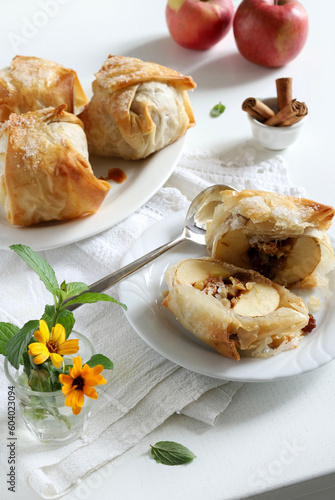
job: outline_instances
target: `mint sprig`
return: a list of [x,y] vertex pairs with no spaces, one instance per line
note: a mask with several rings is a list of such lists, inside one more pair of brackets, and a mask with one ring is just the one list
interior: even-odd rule
[[[28,246],[20,244],[16,244],[10,246],[30,267],[39,277],[44,284],[47,290],[53,295],[54,305],[47,305],[42,318],[47,322],[50,331],[58,322],[64,326],[67,339],[70,334],[74,326],[75,320],[72,312],[67,309],[67,306],[74,304],[91,304],[100,301],[115,303],[126,309],[126,306],[108,295],[94,292],[89,292],[89,286],[82,282],[73,282],[67,283],[64,281],[59,285],[54,270],[41,256]],[[0,324],[0,354],[6,355],[9,361],[14,367],[18,369],[23,353],[26,349],[29,343],[34,340],[33,336],[39,325],[39,320],[31,320],[20,329],[8,323],[4,323]],[[108,367],[112,369],[112,362]],[[107,364],[107,357],[104,363]]]
[[[36,272],[41,280],[45,285],[48,291],[52,293],[56,304],[54,315],[54,325],[56,319],[58,322],[58,315],[62,309],[73,304],[95,303],[101,301],[111,302],[117,304],[126,309],[126,306],[106,294],[93,292],[89,292],[89,286],[82,282],[74,282],[66,283],[64,280],[59,286],[55,273],[53,269],[41,256],[28,246],[20,244],[16,244],[9,247],[13,250]],[[66,306],[63,304],[66,300]]]

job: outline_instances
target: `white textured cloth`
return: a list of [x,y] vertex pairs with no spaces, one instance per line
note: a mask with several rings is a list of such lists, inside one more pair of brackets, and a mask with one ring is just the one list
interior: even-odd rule
[[[129,325],[121,308],[111,304],[99,303],[82,307],[75,312],[76,322],[75,329],[86,335],[93,343],[97,352],[103,353],[112,359],[115,367],[109,377],[109,383],[98,389],[99,397],[95,404],[87,430],[83,438],[64,446],[50,446],[36,442],[25,429],[21,417],[17,416],[17,443],[20,477],[43,498],[58,498],[72,489],[79,480],[133,446],[176,411],[212,425],[228,405],[241,384],[219,380],[197,374],[177,366],[159,355],[143,342]],[[180,160],[169,180],[145,205],[123,222],[92,238],[41,254],[54,268],[59,281],[81,281],[92,283],[119,268],[123,257],[136,239],[150,226],[173,213],[187,208],[191,199],[206,186],[218,183],[231,185],[237,188],[263,189],[301,196],[303,191],[289,186],[285,163],[279,156],[255,166],[252,154],[248,153],[234,160],[222,161],[216,154],[208,153],[185,154]],[[0,251],[0,258],[2,290],[0,305],[0,321],[8,321],[21,326],[29,319],[41,317],[46,303],[50,303],[50,296],[36,276],[14,252]],[[7,440],[7,382],[0,362],[0,438],[2,445]],[[3,464],[7,462],[6,449],[1,445],[1,460]],[[118,299],[117,286],[108,292]]]

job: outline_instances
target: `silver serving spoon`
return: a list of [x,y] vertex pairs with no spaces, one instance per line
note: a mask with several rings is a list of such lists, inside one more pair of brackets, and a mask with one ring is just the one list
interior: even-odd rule
[[[189,240],[200,245],[205,245],[206,221],[211,219],[215,208],[222,200],[220,193],[225,190],[235,190],[231,187],[226,185],[213,185],[203,190],[195,197],[191,203],[186,216],[183,229],[180,235],[172,241],[165,244],[150,252],[118,270],[90,285],[88,292],[102,292],[106,290],[116,283],[120,281],[183,241]],[[74,304],[67,307],[68,310],[73,311],[83,304]]]

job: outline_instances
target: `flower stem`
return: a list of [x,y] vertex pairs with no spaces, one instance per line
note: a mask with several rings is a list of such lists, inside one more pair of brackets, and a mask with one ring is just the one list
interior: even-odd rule
[[52,327],[53,327],[57,324],[58,316],[60,312],[63,301],[59,298],[57,298],[54,294],[55,309],[55,313],[53,318]]
[[70,430],[71,428],[71,424],[69,418],[64,415],[60,413],[56,405],[56,401],[54,405],[50,404],[47,400],[42,397],[40,397],[40,402],[47,412],[55,418],[60,421],[63,421],[68,429]]

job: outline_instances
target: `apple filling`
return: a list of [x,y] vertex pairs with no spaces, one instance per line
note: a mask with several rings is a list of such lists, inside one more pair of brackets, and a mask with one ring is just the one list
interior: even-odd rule
[[232,308],[235,314],[252,317],[264,316],[276,310],[279,306],[280,298],[276,289],[266,284],[250,281],[250,276],[246,273],[240,272],[234,275],[224,278],[220,276],[218,277],[210,276],[205,281],[195,282],[193,286],[207,295],[209,295],[220,301],[224,307]]
[[303,235],[297,238],[288,238],[284,240],[274,240],[267,242],[249,242],[250,246],[248,253],[250,261],[251,267],[268,278],[286,286],[292,286],[300,282],[313,273],[321,260],[321,247],[317,240],[307,235]]
[[320,242],[312,236],[304,235],[282,239],[276,239],[263,241],[254,236],[249,236],[241,229],[237,229],[226,233],[218,240],[214,252],[216,257],[237,266],[249,269],[253,269],[269,279],[285,286],[292,286],[303,281],[307,277],[313,273],[320,262],[321,258],[321,249]]
[[169,292],[164,295],[163,305],[173,313],[183,326],[200,340],[225,356],[238,360],[241,354],[247,352],[252,356],[268,356],[296,346],[302,335],[302,330],[308,323],[308,311],[302,299],[282,286],[271,281],[255,271],[246,269],[211,258],[187,259],[178,263],[167,270],[165,277]]

